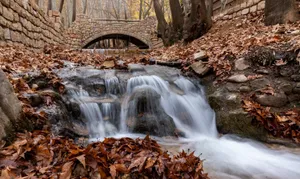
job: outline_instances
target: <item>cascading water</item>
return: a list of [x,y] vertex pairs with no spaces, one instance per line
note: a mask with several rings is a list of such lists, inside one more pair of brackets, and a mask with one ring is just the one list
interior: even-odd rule
[[[94,138],[100,137],[104,137],[108,135],[114,135],[117,129],[111,124],[103,119],[103,117],[99,107],[97,103],[84,101],[86,100],[85,99],[89,97],[88,91],[83,90],[81,86],[79,89],[74,89],[69,90],[69,92],[73,98],[74,99],[79,103],[80,109],[82,111],[83,115],[87,121],[89,130],[90,132],[90,136]],[[108,111],[103,110],[106,112]]]
[[[85,102],[82,98],[88,97],[88,93],[82,89],[80,92],[73,92],[73,97],[80,101],[80,107],[84,117],[88,120],[90,132],[92,138],[102,138],[107,136],[124,137],[124,136],[137,137],[142,136],[136,132],[145,127],[142,123],[153,126],[149,128],[159,135],[164,136],[172,131],[172,124],[185,136],[178,139],[168,139],[156,137],[159,142],[164,145],[180,145],[182,149],[189,149],[196,152],[196,154],[202,154],[201,158],[205,160],[204,164],[205,170],[209,173],[212,178],[283,178],[293,179],[300,178],[300,156],[286,151],[271,150],[264,145],[251,140],[242,139],[234,136],[227,135],[219,137],[216,127],[214,111],[210,107],[205,97],[205,93],[201,86],[196,85],[187,79],[181,76],[175,78],[175,80],[166,80],[152,74],[139,77],[139,73],[135,73],[131,75],[133,76],[122,82],[127,81],[127,87],[126,92],[117,93],[116,89],[122,89],[120,79],[114,76],[109,81],[105,80],[106,93],[116,95],[120,103],[114,103],[102,102],[101,104]],[[135,125],[139,125],[138,129],[134,128]],[[148,120],[153,120],[150,124]],[[165,131],[160,134],[159,131]],[[138,117],[140,121],[136,121]]]

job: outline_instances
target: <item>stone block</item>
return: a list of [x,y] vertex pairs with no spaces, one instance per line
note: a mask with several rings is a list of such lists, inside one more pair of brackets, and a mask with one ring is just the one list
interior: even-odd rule
[[250,10],[248,9],[250,8],[245,8],[247,9],[242,10],[242,15],[244,15],[248,14]]
[[247,2],[245,2],[241,4],[241,9],[243,9],[247,7]]
[[8,20],[13,21],[14,19],[14,17],[12,9],[6,8],[7,7],[3,7],[3,17],[4,17]]
[[0,40],[3,40],[4,38],[4,30],[0,25]]
[[253,0],[254,2],[254,4],[257,4],[262,1],[260,0]]
[[255,5],[251,7],[250,10],[251,13],[254,12],[258,11],[257,10],[257,5]]
[[6,28],[4,30],[4,39],[6,40],[10,40],[11,38],[10,29]]
[[0,2],[0,15],[4,14],[3,13],[3,6]]
[[13,23],[11,27],[13,30],[22,31],[22,27],[21,23],[17,22],[19,23]]
[[10,5],[10,1],[12,0],[1,0],[1,2],[4,6],[9,7]]
[[248,0],[247,3],[247,7],[250,7],[254,5],[254,0]]
[[265,7],[265,1],[263,1],[259,3],[257,9],[259,10],[263,10]]
[[20,17],[19,17],[18,13],[14,13],[14,22],[19,22],[20,21]]
[[14,42],[18,42],[22,40],[20,40],[20,36],[19,32],[15,31],[12,30],[11,33],[11,40]]
[[58,11],[52,11],[52,16],[56,17],[60,17],[60,12]]

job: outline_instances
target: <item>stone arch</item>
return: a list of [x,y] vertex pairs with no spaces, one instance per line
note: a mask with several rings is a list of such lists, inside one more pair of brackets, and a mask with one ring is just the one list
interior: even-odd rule
[[135,45],[141,49],[148,49],[152,47],[151,42],[149,42],[142,37],[141,37],[137,34],[129,33],[131,32],[117,31],[113,31],[109,32],[104,32],[96,33],[83,41],[81,48],[84,48],[96,42],[101,39],[102,40],[111,38],[128,40]]

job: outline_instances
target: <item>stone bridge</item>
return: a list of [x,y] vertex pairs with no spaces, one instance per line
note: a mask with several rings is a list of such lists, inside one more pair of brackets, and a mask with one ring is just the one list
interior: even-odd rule
[[150,17],[146,19],[141,21],[137,20],[120,20],[98,19],[91,19],[83,15],[78,15],[77,20],[73,23],[71,27],[66,30],[64,35],[66,42],[71,47],[75,49],[80,49],[85,48],[94,43],[100,40],[109,39],[120,39],[127,40],[141,49],[145,49],[154,48],[162,45],[162,42],[157,38],[155,33],[157,24],[156,17]]

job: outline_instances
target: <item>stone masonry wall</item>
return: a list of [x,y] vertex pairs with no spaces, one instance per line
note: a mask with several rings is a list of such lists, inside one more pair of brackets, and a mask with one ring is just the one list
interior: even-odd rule
[[225,8],[224,7],[221,2],[221,0],[214,0],[213,11],[214,9],[214,17],[217,19],[230,19],[244,15],[246,15],[259,12],[265,9],[265,0],[227,0],[227,2]]
[[63,33],[63,27],[60,21],[60,14],[57,12],[49,11],[49,16],[44,13],[35,3],[34,0],[0,0],[0,45],[12,44],[13,45],[23,45],[31,49],[38,50],[42,48],[47,44],[61,44],[64,42]]

